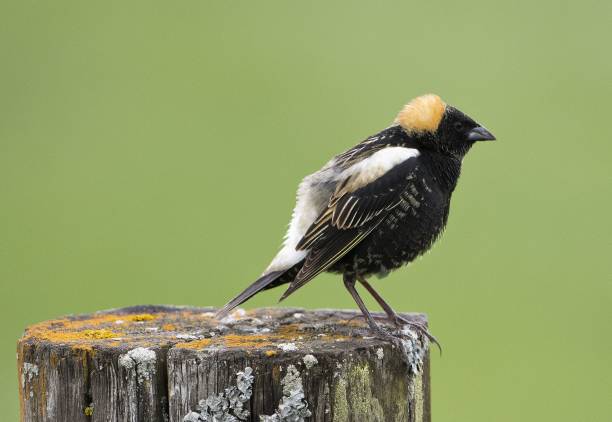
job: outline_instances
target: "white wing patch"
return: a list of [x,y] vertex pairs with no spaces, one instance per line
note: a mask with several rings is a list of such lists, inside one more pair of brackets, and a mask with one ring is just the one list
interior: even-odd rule
[[366,159],[351,166],[341,174],[341,179],[351,179],[344,188],[348,191],[353,191],[364,186],[380,177],[392,168],[404,161],[410,158],[419,156],[420,152],[416,149],[401,147],[388,147],[375,153]]
[[334,208],[331,216],[333,224],[340,229],[344,229],[361,225],[369,221],[373,218],[381,214],[385,209],[376,210],[365,214],[361,209],[360,199],[349,194],[381,177],[390,170],[399,164],[411,158],[419,156],[419,151],[415,149],[400,147],[388,147],[373,154],[373,155],[349,168],[342,173],[342,178],[345,182],[338,185],[338,189],[335,193],[334,197],[341,198],[348,194],[348,199],[340,206]]
[[305,258],[309,250],[296,250],[296,246],[306,233],[309,228],[327,207],[330,199],[338,184],[348,179],[343,189],[350,192],[368,184],[381,176],[398,164],[408,159],[420,155],[417,149],[398,147],[387,147],[341,172],[334,171],[333,163],[329,163],[320,171],[304,178],[298,189],[296,205],[293,211],[292,218],[282,248],[275,257],[264,273],[288,269]]

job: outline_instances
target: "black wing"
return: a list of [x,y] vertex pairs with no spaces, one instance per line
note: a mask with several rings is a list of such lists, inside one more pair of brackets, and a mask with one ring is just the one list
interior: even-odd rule
[[281,298],[282,300],[324,271],[340,259],[365,238],[380,224],[391,210],[402,202],[401,193],[413,177],[417,165],[417,157],[411,157],[403,161],[373,180],[364,172],[373,171],[364,167],[362,172],[355,173],[339,184],[327,207],[309,229],[295,248],[299,250],[310,250],[299,273]]

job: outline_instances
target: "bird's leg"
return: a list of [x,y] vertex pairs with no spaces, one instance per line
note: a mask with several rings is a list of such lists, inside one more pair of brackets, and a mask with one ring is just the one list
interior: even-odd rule
[[407,320],[407,319],[397,314],[385,300],[380,296],[363,276],[357,276],[357,279],[366,289],[382,308],[387,315],[389,320],[390,320],[398,327],[405,325],[413,326],[418,330],[440,349],[441,353],[441,346],[435,337],[431,335],[424,325],[417,322]]
[[385,337],[394,337],[379,327],[366,307],[355,287],[355,276],[350,276],[344,275],[343,278],[344,284],[346,288],[349,292],[357,304],[366,320],[371,330]]
[[408,323],[406,319],[397,314],[390,306],[374,289],[366,279],[362,276],[357,276],[358,281],[363,285],[366,289],[382,308],[387,315],[390,320],[397,325],[404,325]]

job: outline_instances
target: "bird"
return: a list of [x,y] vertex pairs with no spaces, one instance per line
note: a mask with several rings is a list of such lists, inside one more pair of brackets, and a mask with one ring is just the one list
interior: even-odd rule
[[404,319],[376,292],[368,280],[372,276],[383,277],[428,251],[444,230],[448,219],[451,199],[460,175],[463,159],[476,142],[496,140],[492,133],[460,110],[448,104],[435,94],[426,94],[413,99],[401,109],[391,125],[333,158],[319,170],[305,177],[298,186],[296,202],[282,247],[260,277],[218,311],[216,316],[221,319],[260,291],[288,284],[280,302],[323,272],[340,274],[345,287],[356,303],[371,330],[382,335],[386,335],[367,308],[356,288],[357,283],[361,284],[385,312],[386,318],[398,327],[413,325],[436,343],[435,339],[421,324]]

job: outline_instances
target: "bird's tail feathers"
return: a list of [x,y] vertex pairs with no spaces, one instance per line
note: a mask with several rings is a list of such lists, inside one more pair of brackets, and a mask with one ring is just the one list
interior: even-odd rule
[[242,292],[224,306],[223,308],[216,312],[216,318],[220,319],[226,316],[235,308],[246,301],[260,291],[264,289],[280,277],[287,271],[282,270],[280,271],[273,271],[265,274],[254,282]]

